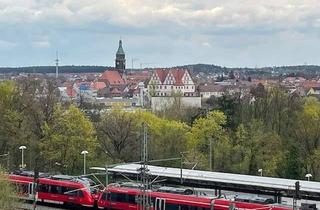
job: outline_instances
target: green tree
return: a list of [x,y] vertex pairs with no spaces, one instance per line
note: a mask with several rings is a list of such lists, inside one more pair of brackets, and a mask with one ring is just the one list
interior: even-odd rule
[[12,185],[8,179],[8,175],[7,174],[6,175],[4,171],[0,166],[0,205],[2,210],[12,210],[16,209],[17,206],[19,201],[16,198],[16,192],[13,185]]
[[87,159],[89,164],[95,156],[97,142],[93,125],[84,115],[79,109],[74,106],[70,106],[67,110],[63,111],[60,106],[55,106],[54,112],[52,120],[50,124],[46,123],[44,126],[44,137],[41,144],[41,155],[45,158],[47,169],[54,168],[68,174],[79,174],[83,168],[83,158],[80,153],[84,150],[88,151]]
[[297,146],[291,145],[285,155],[284,162],[279,164],[279,169],[278,174],[286,178],[293,179],[300,179],[303,177],[302,168],[302,164],[300,154],[300,152]]
[[150,153],[150,159],[157,159],[175,157],[179,157],[181,152],[185,152],[187,149],[187,134],[191,128],[187,124],[179,122],[174,120],[170,120],[158,117],[152,113],[146,112],[137,112],[135,114],[136,118],[140,119],[140,123],[145,122],[148,126],[149,143]]
[[311,173],[316,180],[320,180],[320,169],[318,163],[320,144],[320,102],[316,98],[307,98],[303,106],[303,110],[297,113],[297,118],[295,121],[294,127],[293,129],[295,140],[299,149],[299,153],[302,158],[303,165],[305,173]]
[[[214,160],[217,143],[222,139],[224,139],[226,134],[223,127],[226,123],[226,116],[220,111],[212,111],[207,114],[207,116],[199,118],[195,121],[191,129],[189,136],[189,147],[195,154],[199,153],[198,160],[194,160],[200,162],[200,167],[209,168],[215,169],[215,160]],[[212,167],[207,163],[211,161],[205,161],[205,159],[208,160],[210,156],[209,151],[210,153],[210,140],[212,147]]]
[[0,127],[0,154],[10,153],[10,162],[17,163],[16,158],[13,158],[18,156],[18,147],[26,135],[24,131],[24,116],[23,111],[25,107],[21,106],[22,102],[19,89],[15,82],[10,81],[0,82],[0,122],[1,120]]
[[139,159],[141,129],[141,125],[138,118],[134,114],[118,110],[112,110],[114,111],[108,112],[101,116],[101,120],[96,126],[98,136],[98,140],[100,145],[107,155],[115,161],[123,161],[127,162]]
[[280,137],[274,132],[267,129],[261,121],[254,120],[246,126],[241,124],[239,126],[236,133],[235,138],[233,142],[233,170],[236,172],[255,175],[260,167],[264,170],[266,175],[273,176],[277,175],[277,170],[279,164],[283,159],[282,147]]

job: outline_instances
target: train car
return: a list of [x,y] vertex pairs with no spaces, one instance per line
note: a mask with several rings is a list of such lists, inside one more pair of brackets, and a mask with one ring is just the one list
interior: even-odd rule
[[[39,178],[38,183],[36,197],[37,201],[45,202],[50,203],[62,204],[70,206],[77,206],[94,207],[95,201],[94,196],[90,193],[90,189],[85,184],[77,182],[61,180],[55,180],[48,178]],[[34,190],[35,189],[33,177],[24,176],[16,175],[9,175],[9,180],[17,186],[18,196],[22,199],[33,200],[35,195]]]
[[274,203],[274,200],[272,198],[257,196],[259,195],[236,195],[234,198],[235,202],[236,201],[251,203],[266,204],[270,204]]
[[[236,209],[243,209],[276,210],[289,210],[289,208],[270,206],[266,205],[249,203],[232,201],[224,199],[214,199],[201,197],[197,197],[192,195],[184,195],[168,193],[160,192],[146,192],[149,198],[151,203],[151,209],[154,210],[218,210],[228,210],[233,207]],[[117,209],[136,210],[140,209],[140,205],[142,198],[142,191],[138,189],[134,189],[119,187],[111,186],[101,194],[98,203],[98,209]]]

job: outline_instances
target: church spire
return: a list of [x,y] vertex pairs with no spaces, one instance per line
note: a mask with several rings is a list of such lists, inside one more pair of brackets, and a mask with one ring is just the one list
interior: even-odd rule
[[124,73],[125,68],[125,64],[126,60],[125,57],[125,53],[122,46],[122,41],[120,38],[119,42],[119,46],[116,54],[115,66],[118,71],[122,74]]
[[119,46],[116,54],[119,55],[125,54],[122,46],[122,41],[120,38],[119,42]]

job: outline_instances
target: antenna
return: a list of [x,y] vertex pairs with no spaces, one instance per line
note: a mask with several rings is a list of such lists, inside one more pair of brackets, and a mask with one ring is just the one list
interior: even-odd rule
[[140,60],[137,58],[132,58],[131,60],[132,64],[131,73],[133,72],[134,66],[134,62]]
[[150,189],[149,176],[148,171],[149,173],[148,166],[148,127],[146,123],[143,123],[142,125],[143,139],[141,147],[141,160],[142,158],[141,164],[140,173],[142,185],[143,185],[142,194],[140,198],[140,210],[150,210],[151,208],[151,199],[148,192]]
[[56,51],[56,58],[55,63],[56,61],[55,65],[56,63],[56,70],[55,74],[56,80],[58,78],[59,74],[59,64],[58,51]]

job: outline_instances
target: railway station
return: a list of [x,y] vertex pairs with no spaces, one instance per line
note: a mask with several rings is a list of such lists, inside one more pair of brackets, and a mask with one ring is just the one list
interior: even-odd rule
[[[239,192],[243,192],[264,195],[272,195],[277,203],[281,203],[281,198],[286,197],[293,198],[298,193],[298,197],[302,199],[320,201],[320,183],[316,182],[300,180],[296,180],[259,176],[246,175],[227,173],[205,171],[185,169],[177,168],[163,167],[148,165],[148,173],[151,179],[165,180],[163,183],[180,185],[192,187],[207,188],[215,189],[217,195],[221,194],[221,190],[225,190]],[[109,169],[108,172],[115,180],[123,175],[134,179],[138,178],[139,174],[140,164],[122,164]],[[101,170],[105,170],[102,167]]]

